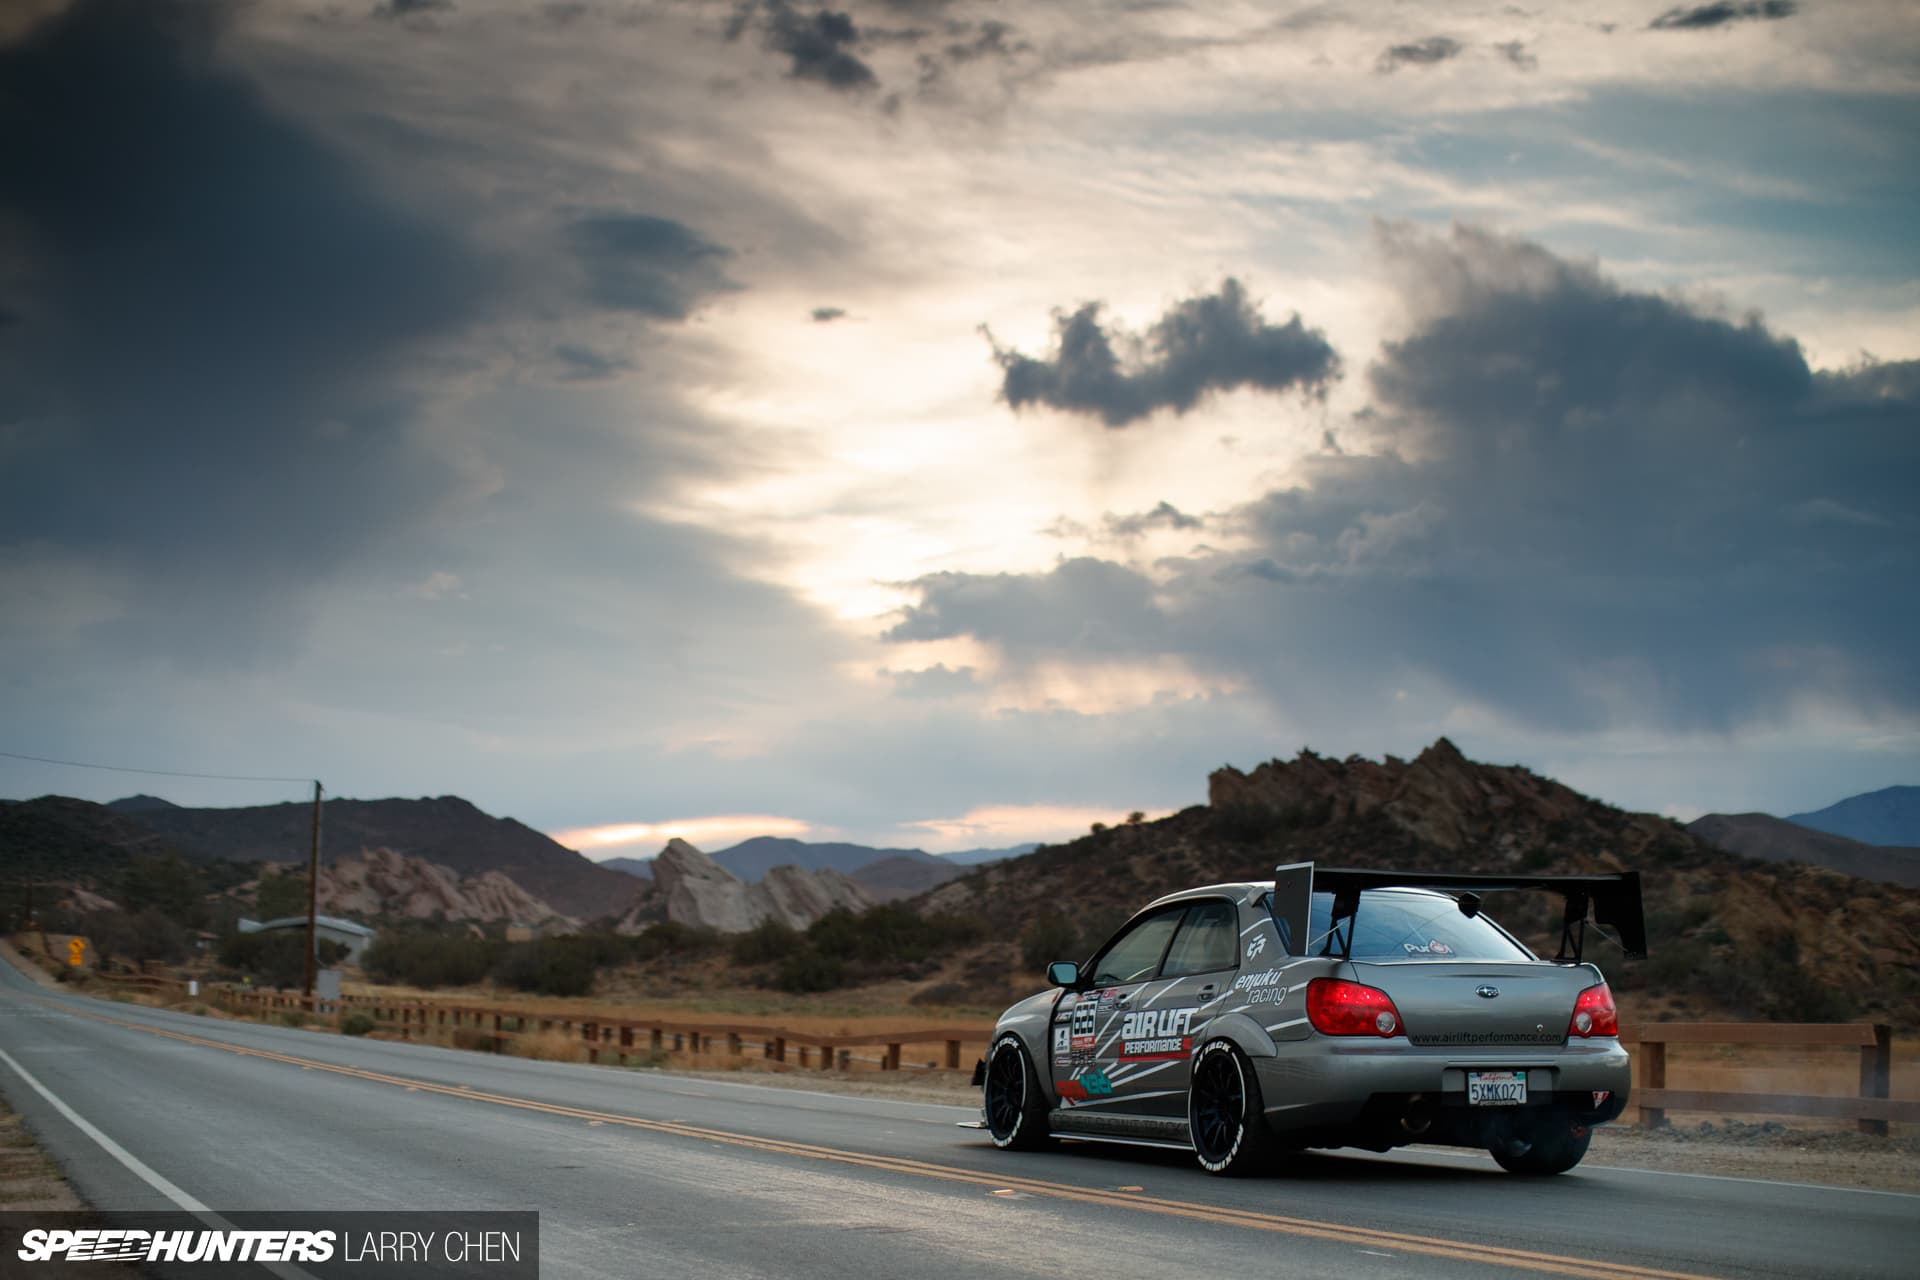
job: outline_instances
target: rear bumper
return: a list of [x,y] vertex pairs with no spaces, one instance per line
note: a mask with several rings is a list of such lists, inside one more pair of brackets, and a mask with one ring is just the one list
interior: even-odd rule
[[[1278,1055],[1254,1062],[1270,1127],[1280,1136],[1373,1127],[1383,1115],[1402,1113],[1411,1105],[1440,1114],[1531,1111],[1539,1106],[1562,1109],[1579,1123],[1598,1124],[1617,1118],[1627,1103],[1631,1079],[1630,1057],[1615,1039],[1593,1040],[1558,1046],[1475,1047],[1467,1049],[1416,1047],[1401,1041],[1349,1041],[1317,1036],[1281,1045]],[[1527,1073],[1527,1102],[1524,1108],[1468,1108],[1466,1073],[1475,1070],[1508,1070]]]

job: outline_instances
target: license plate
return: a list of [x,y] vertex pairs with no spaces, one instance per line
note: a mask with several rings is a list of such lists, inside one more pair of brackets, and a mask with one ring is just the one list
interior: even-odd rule
[[1527,1085],[1525,1073],[1512,1071],[1468,1071],[1467,1076],[1468,1103],[1472,1106],[1501,1106],[1524,1105],[1527,1100]]

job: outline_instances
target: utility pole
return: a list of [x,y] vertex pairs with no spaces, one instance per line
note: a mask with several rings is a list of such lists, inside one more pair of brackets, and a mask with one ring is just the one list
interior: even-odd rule
[[304,1007],[312,1010],[316,976],[317,946],[317,884],[321,831],[322,784],[315,779],[312,813],[308,903],[304,977]]

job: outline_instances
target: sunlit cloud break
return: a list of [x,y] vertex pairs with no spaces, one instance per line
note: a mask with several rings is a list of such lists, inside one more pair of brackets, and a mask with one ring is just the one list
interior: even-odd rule
[[547,832],[558,843],[597,860],[612,856],[623,856],[638,845],[648,856],[671,839],[680,838],[705,850],[726,846],[756,836],[804,837],[815,831],[813,825],[798,819],[766,815],[746,814],[689,818],[650,823],[620,823]]
[[[999,805],[978,807],[957,818],[936,818],[902,824],[905,829],[930,833],[935,838],[924,840],[930,851],[941,852],[973,846],[1004,846],[1026,842],[1047,842],[1069,839],[1086,833],[1095,824],[1116,825],[1126,821],[1129,813],[1108,808],[1043,805]],[[1158,819],[1173,811],[1143,812],[1144,820]]]

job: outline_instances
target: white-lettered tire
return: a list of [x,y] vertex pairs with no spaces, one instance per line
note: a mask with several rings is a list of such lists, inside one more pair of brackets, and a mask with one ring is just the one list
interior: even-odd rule
[[1547,1176],[1562,1173],[1576,1166],[1587,1152],[1591,1138],[1591,1128],[1560,1117],[1550,1117],[1529,1127],[1515,1140],[1495,1144],[1489,1151],[1501,1167],[1511,1173],[1534,1176]]
[[1266,1121],[1258,1080],[1247,1057],[1229,1040],[1207,1042],[1194,1058],[1188,1102],[1191,1140],[1200,1166],[1211,1174],[1239,1176],[1264,1170],[1271,1162],[1274,1142]]
[[1017,1034],[1009,1033],[998,1038],[989,1054],[983,1086],[983,1108],[990,1137],[997,1147],[1013,1150],[1033,1150],[1048,1145],[1047,1100],[1023,1042]]

